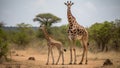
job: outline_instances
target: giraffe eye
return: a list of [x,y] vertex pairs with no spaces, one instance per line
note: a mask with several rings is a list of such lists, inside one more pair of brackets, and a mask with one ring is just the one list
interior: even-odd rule
[[[71,19],[71,17],[68,18]],[[69,16],[70,16],[70,15],[69,14]]]

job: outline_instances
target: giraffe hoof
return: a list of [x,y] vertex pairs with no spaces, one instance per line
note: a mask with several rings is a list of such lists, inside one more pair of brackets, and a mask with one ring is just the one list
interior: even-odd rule
[[78,63],[73,63],[76,64]]
[[48,63],[45,64],[48,65]]
[[58,63],[54,64],[57,65],[58,65]]
[[81,65],[82,65],[82,62],[78,63]]
[[72,63],[69,63],[70,66]]
[[51,64],[54,65],[54,63]]
[[64,63],[61,64],[64,65]]
[[87,65],[87,61],[85,64]]

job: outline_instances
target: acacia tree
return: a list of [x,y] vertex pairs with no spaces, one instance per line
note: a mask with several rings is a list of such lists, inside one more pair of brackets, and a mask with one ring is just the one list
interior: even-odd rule
[[105,51],[103,50],[108,51],[108,46],[106,45],[109,41],[111,38],[111,32],[113,25],[113,23],[106,21],[102,23],[96,23],[90,27],[89,32],[90,30],[90,37],[98,44],[98,48],[102,50],[100,51]]
[[[46,27],[49,34],[51,34],[52,33],[50,27],[51,26],[53,25],[51,24],[57,23],[61,21],[61,18],[58,17],[50,13],[42,13],[44,14],[40,14],[36,15],[36,16],[33,20],[33,21],[37,21],[41,24],[44,24]],[[42,32],[40,31],[42,30],[38,31],[38,35],[37,36],[41,38],[44,38],[44,36]]]
[[61,20],[62,19],[52,14],[48,13],[42,13],[44,14],[40,14],[36,15],[36,17],[32,20],[37,21],[39,21],[40,24],[44,24],[48,27],[49,27],[54,23],[60,22]]

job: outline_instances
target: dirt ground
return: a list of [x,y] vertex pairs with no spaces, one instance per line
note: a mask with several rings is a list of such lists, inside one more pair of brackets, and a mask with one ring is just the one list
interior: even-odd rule
[[[68,65],[70,56],[68,55],[70,54],[68,49],[66,53],[65,51],[64,54],[65,64],[63,65],[61,65],[62,61],[61,63],[61,58],[59,64],[57,65],[52,65],[52,61],[50,56],[50,58],[49,65],[46,65],[47,53],[47,49],[36,50],[31,48],[24,50],[12,50],[12,54],[11,57],[10,56],[8,57],[13,59],[12,60],[14,61],[9,62],[5,62],[1,64],[0,63],[0,68],[120,68],[120,53],[113,52],[99,53],[94,53],[88,52],[88,64],[86,65],[84,61],[82,65],[76,64],[77,65],[71,64],[73,65]],[[77,49],[77,63],[79,63],[81,59],[82,51],[82,49]],[[113,65],[105,66],[103,66],[103,64],[106,59],[110,59],[113,63]],[[54,54],[55,61],[57,60],[58,54],[57,50],[55,49],[53,50]],[[35,60],[28,60],[29,57],[35,57]]]

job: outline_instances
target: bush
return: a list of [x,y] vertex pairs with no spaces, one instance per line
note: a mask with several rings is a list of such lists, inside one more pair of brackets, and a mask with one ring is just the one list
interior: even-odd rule
[[7,60],[8,47],[7,39],[7,35],[0,27],[0,63],[3,59],[2,60],[3,57]]
[[13,34],[15,35],[12,35],[12,39],[13,43],[17,44],[19,46],[17,47],[24,48],[25,48],[28,43],[29,45],[30,40],[31,42],[35,36],[34,31],[30,25],[28,24],[20,23],[22,24],[18,24],[18,29],[16,31],[15,30]]

